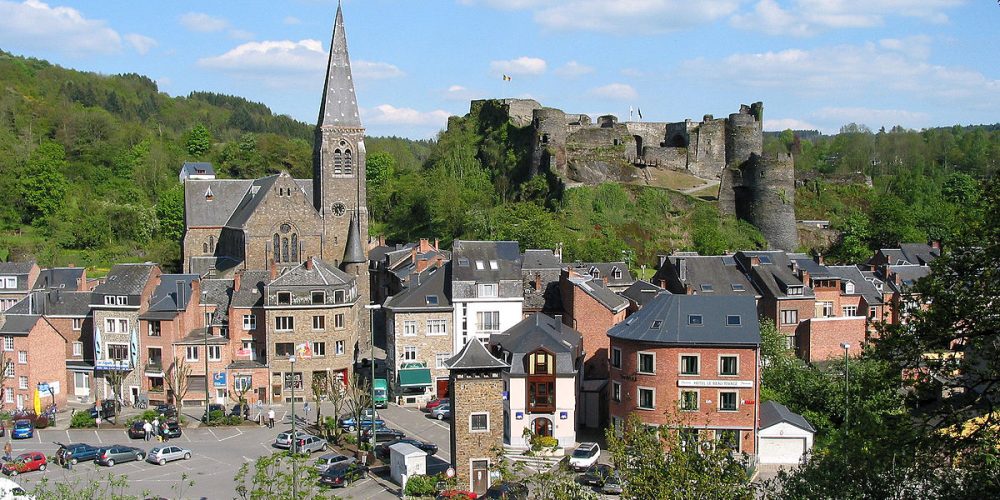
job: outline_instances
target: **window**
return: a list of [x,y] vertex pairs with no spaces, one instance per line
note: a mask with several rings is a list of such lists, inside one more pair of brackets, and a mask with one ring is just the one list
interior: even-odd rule
[[247,315],[243,315],[243,330],[252,330],[256,329],[256,317],[252,313]]
[[79,391],[84,389],[89,390],[89,382],[87,373],[81,372],[74,372],[74,384],[76,389],[78,389],[78,394],[80,393]]
[[705,283],[707,284],[702,284],[700,285],[702,293],[709,293],[714,292],[714,285],[710,284]]
[[27,364],[27,352],[25,351],[18,351],[18,363],[21,364]]
[[160,321],[150,321],[148,331],[149,329],[149,336],[157,337],[161,336],[161,325]]
[[742,284],[737,283],[733,283],[732,285],[731,283],[731,287],[734,292],[741,292],[745,291],[745,286]]
[[702,325],[703,323],[703,316],[699,314],[692,314],[688,316],[688,325]]
[[621,402],[621,391],[622,385],[618,382],[612,382],[612,400],[616,402]]
[[616,267],[614,268],[613,269],[613,278],[616,280],[620,280],[622,277],[622,273],[620,269]]
[[[15,373],[15,366],[13,363],[7,362],[4,368],[4,377],[9,378],[14,377]],[[10,395],[10,391],[5,391],[9,393]]]
[[733,391],[720,391],[719,396],[719,411],[737,411],[737,392]]
[[435,353],[435,369],[447,369],[446,362],[451,356],[451,353]]
[[275,319],[275,331],[290,331],[294,329],[294,318],[290,316],[276,316]]
[[123,361],[129,359],[129,349],[128,345],[122,344],[107,344],[108,352],[108,359],[119,361]]
[[17,277],[4,277],[0,282],[2,285],[0,288],[15,289],[17,288]]
[[273,236],[273,244],[274,258],[275,262],[281,262],[280,255],[280,237],[276,232]]
[[277,292],[277,303],[280,305],[287,305],[291,304],[291,292]]
[[105,327],[106,333],[115,333],[117,330],[117,320],[109,318],[105,320]]
[[208,358],[209,361],[217,361],[221,360],[221,346],[217,345],[211,345],[207,346]]
[[488,311],[486,312],[477,312],[477,326],[479,331],[500,331],[499,318],[499,311]]
[[655,320],[652,322],[651,329],[660,329],[662,324],[662,321],[660,320]]
[[470,415],[470,432],[482,432],[489,431],[489,422],[488,413],[474,413]]
[[741,316],[737,315],[727,315],[727,326],[740,326],[741,324]]
[[847,294],[854,294],[855,292],[855,287],[854,283],[849,281],[845,281],[844,284],[844,293]]
[[5,336],[3,340],[4,340],[4,351],[13,351],[14,349],[14,338],[10,336]]
[[681,411],[695,411],[699,409],[699,395],[697,390],[685,390],[681,392]]
[[288,357],[294,355],[294,343],[275,343],[275,352],[277,357]]
[[726,355],[720,356],[719,369],[719,375],[734,376],[738,374],[738,356],[733,356]]
[[638,372],[645,374],[655,374],[655,354],[653,353],[640,352],[638,355]]
[[869,309],[869,318],[873,319],[876,318],[877,314],[877,307],[875,306],[870,306]]
[[620,369],[622,365],[621,363],[622,355],[622,351],[618,348],[612,348],[611,353],[611,367]]
[[477,260],[475,264],[477,270],[483,270],[485,269],[484,262],[480,260]]
[[72,355],[75,356],[82,356],[83,354],[83,343],[81,342],[73,342],[72,349]]
[[343,313],[339,313],[334,316],[335,318],[335,328],[338,329],[343,329],[345,326],[345,316]]
[[805,287],[799,286],[789,286],[787,289],[787,295],[792,296],[802,296],[803,294],[803,288]]
[[724,448],[739,451],[739,431],[728,429],[726,430],[715,430],[716,442],[716,446]]
[[239,391],[245,391],[249,390],[252,386],[252,375],[235,375],[234,378],[234,388]]
[[682,355],[680,361],[682,375],[699,375],[699,355]]
[[780,317],[781,315],[781,324],[789,325],[793,325],[798,323],[798,311],[793,309],[788,310],[781,310]]
[[337,340],[335,343],[335,354],[338,355],[343,355],[345,351],[345,342],[342,340]]
[[785,339],[785,348],[789,350],[792,350],[796,348],[796,344],[795,337],[794,335],[792,336],[786,336]]
[[832,301],[817,301],[815,305],[815,315],[818,317],[834,317],[834,307]]
[[439,299],[437,295],[428,295],[426,296],[425,297],[425,302],[428,306],[429,305],[435,306],[439,304]]
[[104,296],[104,304],[107,305],[114,305],[115,301],[115,300],[114,296],[113,296],[108,295]]
[[417,348],[413,346],[405,346],[403,349],[403,361],[415,361],[417,357]]
[[446,320],[442,319],[435,320],[427,320],[427,335],[444,335],[447,333],[446,328]]
[[482,297],[486,298],[497,297],[497,284],[478,284],[478,297]]
[[655,409],[655,389],[639,387],[638,390],[638,409]]
[[186,361],[197,361],[199,358],[199,348],[196,346],[187,346],[186,349],[186,358],[185,356]]
[[326,356],[325,346],[325,342],[312,342],[311,345],[314,358],[315,357],[322,357]]
[[82,321],[84,321],[80,318],[73,318],[72,321],[72,330],[76,331],[80,331],[82,328]]
[[311,300],[312,304],[325,304],[325,292],[321,291],[313,291],[311,294]]
[[295,372],[293,373],[289,372],[283,374],[284,389],[291,389],[293,386],[297,389],[301,389],[303,386],[303,376],[301,372]]
[[312,330],[325,330],[325,316],[320,315],[318,316],[312,316]]
[[842,306],[843,316],[850,317],[857,316],[858,308],[857,306]]
[[18,378],[19,382],[19,389],[25,390],[28,389],[28,377],[26,376],[21,376]]
[[1,312],[5,311],[11,307],[17,302],[16,299],[0,299],[0,312]]
[[128,333],[129,331],[129,321],[126,319],[119,319],[118,322],[119,328],[119,332],[122,333]]
[[415,336],[417,332],[417,322],[413,320],[405,320],[403,323],[403,336]]
[[334,293],[335,296],[334,301],[336,303],[341,303],[345,302],[345,291],[343,290],[336,290]]

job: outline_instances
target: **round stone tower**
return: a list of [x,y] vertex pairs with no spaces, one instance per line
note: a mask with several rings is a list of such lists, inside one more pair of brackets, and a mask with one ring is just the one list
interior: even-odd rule
[[541,108],[533,110],[532,126],[535,132],[532,142],[532,159],[528,176],[533,176],[546,169],[550,169],[554,172],[564,171],[566,164],[566,146],[568,131],[566,114],[561,110],[553,108]]
[[738,113],[730,114],[726,124],[726,167],[737,167],[748,159],[754,153],[760,155],[763,149],[762,126],[762,103],[758,102],[751,106],[743,105]]
[[794,207],[794,192],[795,186],[793,157],[789,154],[780,154],[774,157],[765,157],[752,153],[750,159],[742,165],[741,186],[736,188],[736,211],[739,218],[751,223],[758,228],[767,240],[770,248],[791,251],[795,251],[798,246],[798,239]]

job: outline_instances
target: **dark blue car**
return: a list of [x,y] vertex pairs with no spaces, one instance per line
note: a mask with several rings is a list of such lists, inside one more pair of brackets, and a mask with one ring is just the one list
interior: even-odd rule
[[28,439],[33,437],[34,427],[31,421],[24,419],[16,420],[12,432],[12,438],[17,439]]
[[76,444],[61,445],[57,452],[57,456],[63,461],[68,460],[73,464],[84,461],[93,461],[97,456],[99,448],[83,443],[74,443]]

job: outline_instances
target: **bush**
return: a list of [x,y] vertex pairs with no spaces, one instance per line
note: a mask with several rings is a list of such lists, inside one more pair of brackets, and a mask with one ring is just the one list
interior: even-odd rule
[[208,424],[209,427],[220,426],[240,425],[243,421],[242,417],[238,416],[226,416],[222,411],[213,411],[210,415],[211,419]]
[[81,412],[77,412],[73,414],[70,425],[71,428],[91,428],[96,427],[96,423],[95,419],[90,416],[89,412],[83,411]]
[[358,440],[356,434],[350,433],[348,433],[344,435],[344,437],[345,441],[353,445],[357,445]]
[[146,409],[142,414],[133,416],[128,418],[125,425],[131,426],[134,422],[139,421],[147,421],[151,422],[155,419],[157,419],[160,417],[160,413],[155,410]]
[[437,476],[415,475],[408,479],[405,487],[404,494],[408,496],[413,496],[417,497],[424,496],[432,496],[436,493],[435,488],[438,481]]

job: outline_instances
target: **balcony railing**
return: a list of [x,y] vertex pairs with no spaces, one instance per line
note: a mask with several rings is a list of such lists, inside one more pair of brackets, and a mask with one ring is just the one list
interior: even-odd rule
[[147,362],[144,368],[144,372],[151,372],[158,373],[163,372],[163,366],[161,360],[151,360]]

